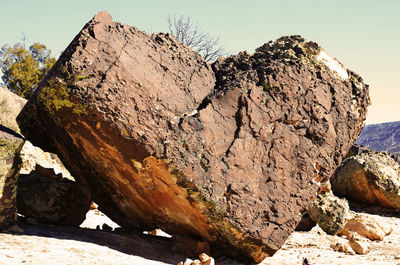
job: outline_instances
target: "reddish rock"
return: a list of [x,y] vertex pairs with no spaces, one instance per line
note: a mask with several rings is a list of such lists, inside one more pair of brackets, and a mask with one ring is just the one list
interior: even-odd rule
[[[55,152],[82,185],[88,185],[100,210],[124,227],[149,231],[155,228],[160,228],[170,234],[184,234],[207,240],[216,248],[223,249],[226,255],[246,257],[259,261],[277,251],[294,229],[316,195],[320,181],[329,179],[345,154],[360,133],[369,102],[368,89],[361,78],[331,58],[315,43],[307,42],[299,36],[285,37],[260,47],[253,55],[242,53],[217,62],[211,67],[197,54],[178,42],[170,34],[156,34],[149,36],[133,27],[112,22],[108,14],[103,12],[88,23],[72,42],[43,81],[18,118],[22,132],[31,141],[45,150]],[[337,66],[335,71],[328,69],[327,64]]]

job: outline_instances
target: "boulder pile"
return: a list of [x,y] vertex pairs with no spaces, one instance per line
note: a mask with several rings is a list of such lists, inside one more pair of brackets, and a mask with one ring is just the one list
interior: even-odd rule
[[210,66],[197,54],[168,34],[154,34],[150,36],[134,27],[113,22],[108,12],[102,12],[89,21],[65,50],[17,118],[23,135],[35,145],[43,149],[57,154],[79,184],[88,187],[100,210],[125,228],[144,231],[160,228],[173,236],[181,234],[208,241],[214,249],[221,249],[225,255],[245,257],[257,262],[277,251],[294,229],[315,198],[321,182],[328,180],[361,131],[369,102],[368,87],[359,76],[346,68],[314,42],[308,42],[299,36],[283,37],[260,46],[253,55],[243,52],[218,61]]

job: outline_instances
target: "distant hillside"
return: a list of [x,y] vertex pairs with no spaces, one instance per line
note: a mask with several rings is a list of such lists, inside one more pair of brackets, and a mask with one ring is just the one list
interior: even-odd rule
[[366,125],[356,143],[357,144],[364,146],[372,150],[379,151],[387,151],[393,153],[400,153],[400,121],[396,122],[381,123],[379,124]]

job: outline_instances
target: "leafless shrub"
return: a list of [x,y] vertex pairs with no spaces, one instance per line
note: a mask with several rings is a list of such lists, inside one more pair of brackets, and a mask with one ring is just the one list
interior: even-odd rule
[[177,16],[175,15],[172,17],[169,15],[167,19],[170,33],[174,35],[179,41],[185,44],[195,51],[199,53],[206,61],[211,62],[216,60],[220,56],[224,55],[225,51],[223,47],[219,44],[219,38],[215,38],[201,30],[197,24],[193,22],[191,18],[187,16],[183,15]]

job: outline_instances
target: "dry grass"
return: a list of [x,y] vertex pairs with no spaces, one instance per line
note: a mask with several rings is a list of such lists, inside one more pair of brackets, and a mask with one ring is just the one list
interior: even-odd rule
[[0,86],[0,124],[13,130],[20,133],[18,125],[16,121],[16,118],[26,101],[26,100],[18,96],[11,92],[6,88]]

